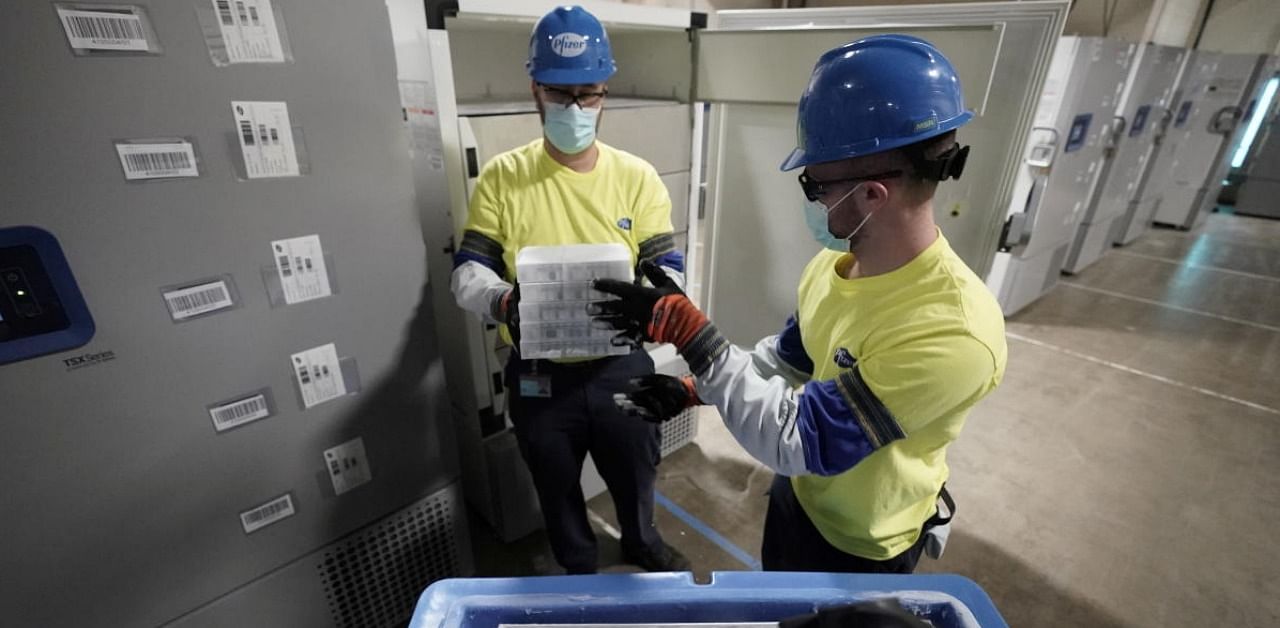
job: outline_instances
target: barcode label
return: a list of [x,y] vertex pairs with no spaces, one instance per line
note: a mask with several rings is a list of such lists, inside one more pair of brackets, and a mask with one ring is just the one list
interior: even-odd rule
[[324,451],[324,457],[327,463],[333,486],[336,495],[341,495],[372,480],[372,476],[362,438],[356,438],[340,445]]
[[332,292],[322,247],[318,235],[272,241],[272,250],[275,260],[285,303],[290,305],[314,299],[330,296]]
[[171,152],[167,153],[154,153],[128,154],[124,156],[126,161],[126,169],[131,172],[171,172],[190,168],[192,164],[188,154],[181,152]]
[[105,50],[148,51],[150,47],[140,16],[129,10],[100,10],[90,11],[58,8],[58,12],[71,48],[83,50]]
[[258,394],[248,398],[210,408],[209,412],[217,432],[221,432],[236,427],[270,416],[270,409],[264,394]]
[[172,317],[176,321],[184,320],[198,315],[212,312],[231,307],[235,304],[225,281],[217,281],[165,292],[163,295]]
[[122,143],[115,144],[125,176],[127,180],[138,180],[168,178],[198,177],[199,173],[195,158],[194,147],[190,142],[139,143]]
[[247,511],[240,513],[242,526],[246,534],[257,530],[294,515],[295,511],[290,494],[286,494],[267,503]]
[[329,344],[293,354],[290,359],[305,409],[319,404],[348,394],[335,344]]
[[213,0],[213,5],[217,13],[222,41],[222,47],[225,51],[227,63],[281,63],[287,60],[280,31],[277,26],[271,0]]
[[289,118],[287,102],[231,101],[247,178],[298,176],[301,172]]

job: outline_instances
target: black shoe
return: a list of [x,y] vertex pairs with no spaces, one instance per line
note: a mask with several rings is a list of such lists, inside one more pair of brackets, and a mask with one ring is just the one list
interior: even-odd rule
[[691,570],[691,563],[681,552],[664,543],[655,550],[645,550],[633,553],[627,553],[623,556],[627,562],[636,565],[649,572],[682,572]]

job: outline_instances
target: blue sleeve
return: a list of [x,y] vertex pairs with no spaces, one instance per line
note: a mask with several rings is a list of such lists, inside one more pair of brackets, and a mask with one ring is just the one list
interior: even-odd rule
[[504,248],[501,243],[477,231],[467,229],[464,233],[461,245],[455,253],[453,263],[455,269],[467,262],[474,261],[491,269],[501,277],[505,275]]
[[667,267],[678,272],[684,273],[684,255],[676,249],[674,234],[668,232],[656,235],[647,239],[639,244],[638,262],[643,261],[650,261],[658,265]]
[[654,264],[682,273],[685,271],[685,263],[683,254],[677,251],[672,251],[661,255],[653,260]]
[[807,383],[798,399],[797,426],[803,447],[806,466],[809,471],[818,475],[829,476],[843,473],[877,450],[906,436],[897,421],[866,385],[855,367],[842,373],[834,380]]
[[787,319],[782,332],[778,335],[775,350],[779,358],[794,370],[802,373],[811,375],[814,370],[814,364],[803,346],[801,333],[796,314]]

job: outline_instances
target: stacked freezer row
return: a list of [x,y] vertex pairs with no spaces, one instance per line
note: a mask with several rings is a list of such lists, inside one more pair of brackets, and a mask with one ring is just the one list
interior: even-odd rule
[[1276,75],[1277,57],[1195,51],[1151,44],[1141,46],[1100,38],[1061,37],[1045,89],[1037,109],[1037,125],[1028,138],[1024,163],[1002,237],[1001,251],[987,280],[1007,315],[1016,313],[1052,290],[1061,274],[1079,273],[1103,257],[1111,248],[1136,241],[1155,223],[1183,229],[1194,228],[1213,210],[1230,163],[1228,151],[1239,143],[1251,108],[1269,77]]

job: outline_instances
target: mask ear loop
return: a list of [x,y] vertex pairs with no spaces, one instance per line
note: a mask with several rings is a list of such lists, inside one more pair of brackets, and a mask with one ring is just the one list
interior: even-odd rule
[[[859,183],[851,190],[843,196],[831,207],[826,210],[829,222],[829,214],[846,199],[858,191],[864,185],[869,182],[864,181]],[[854,237],[863,227],[875,212],[873,211],[868,213],[849,235],[843,237],[840,239],[847,241]],[[830,229],[828,222],[828,230]]]

